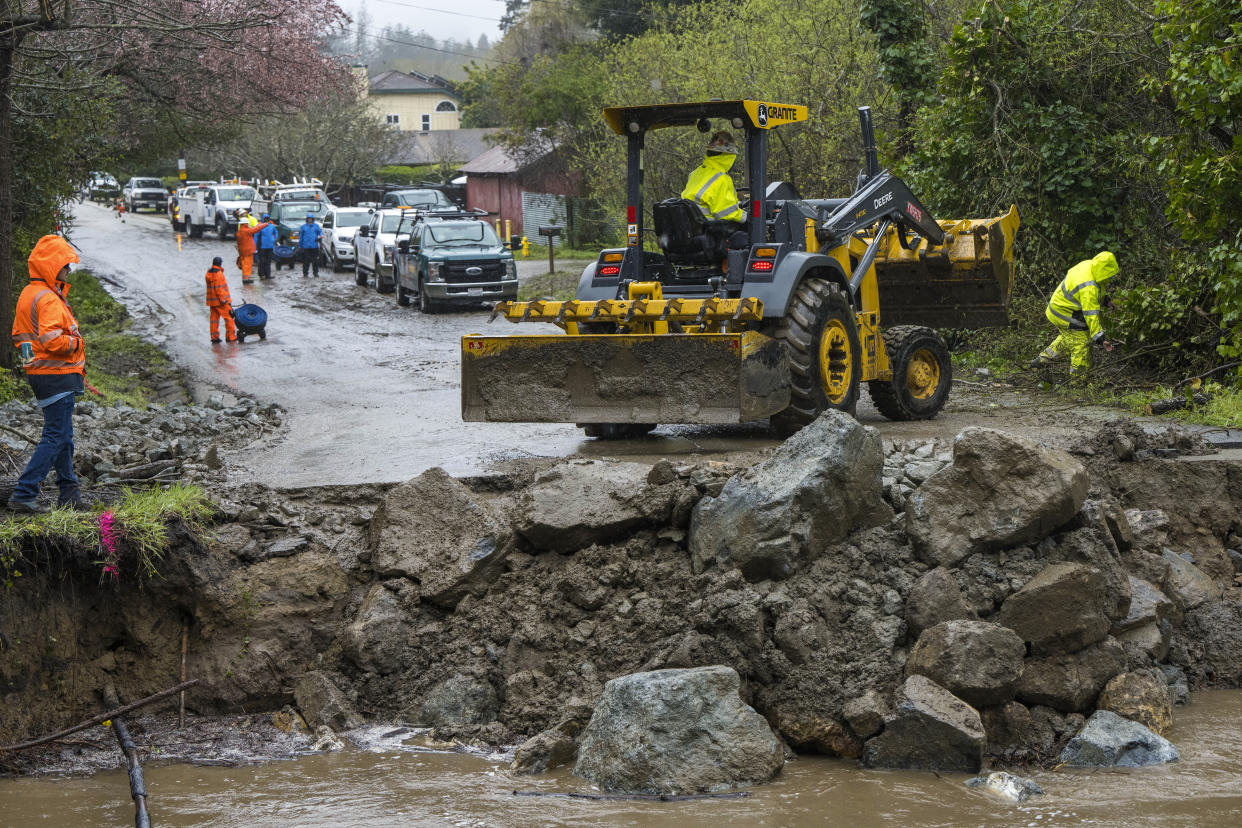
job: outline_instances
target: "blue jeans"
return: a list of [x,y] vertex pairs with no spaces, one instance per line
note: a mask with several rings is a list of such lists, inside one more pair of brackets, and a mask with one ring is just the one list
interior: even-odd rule
[[57,472],[60,501],[72,500],[79,489],[79,482],[73,471],[73,427],[72,418],[75,396],[70,394],[43,408],[44,425],[40,441],[20,478],[11,498],[28,502],[36,499],[42,482],[53,467]]

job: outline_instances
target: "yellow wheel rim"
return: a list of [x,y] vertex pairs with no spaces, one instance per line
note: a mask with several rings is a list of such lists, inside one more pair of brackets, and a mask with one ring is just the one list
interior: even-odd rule
[[848,332],[843,322],[832,318],[826,325],[820,341],[819,352],[820,371],[824,390],[829,401],[835,406],[844,402],[850,391],[853,368],[853,363]]
[[908,364],[906,375],[906,388],[912,398],[921,400],[929,398],[935,394],[938,388],[940,380],[940,366],[935,354],[930,349],[921,349],[913,354]]

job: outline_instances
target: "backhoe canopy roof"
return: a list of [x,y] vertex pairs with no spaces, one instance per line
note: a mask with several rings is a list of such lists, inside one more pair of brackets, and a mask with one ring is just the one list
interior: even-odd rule
[[662,128],[694,125],[701,119],[726,119],[736,128],[743,127],[765,129],[806,120],[808,116],[807,106],[750,100],[720,101],[710,101],[607,108],[603,110],[604,118],[616,134],[622,134]]

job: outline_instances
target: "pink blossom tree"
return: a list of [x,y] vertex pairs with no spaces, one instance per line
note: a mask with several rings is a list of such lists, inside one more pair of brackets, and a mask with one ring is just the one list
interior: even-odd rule
[[[215,128],[249,116],[300,109],[326,91],[349,83],[347,67],[323,53],[325,39],[349,20],[333,0],[0,0],[0,330],[10,330],[13,305],[14,215],[13,117],[18,114],[37,120],[39,111],[21,111],[19,101],[93,92],[114,97],[117,107],[137,113],[162,112],[177,120],[183,130]],[[13,349],[0,348],[0,366],[12,366]],[[112,138],[137,141],[142,130]]]

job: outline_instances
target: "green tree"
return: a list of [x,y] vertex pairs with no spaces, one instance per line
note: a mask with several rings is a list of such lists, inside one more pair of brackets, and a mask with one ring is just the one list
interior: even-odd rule
[[1208,286],[1213,307],[1228,335],[1219,343],[1219,354],[1230,359],[1242,356],[1242,20],[1236,3],[1229,0],[1158,0],[1156,10],[1162,19],[1155,29],[1156,41],[1169,50],[1168,72],[1154,79],[1149,87],[1157,102],[1171,101],[1178,129],[1149,138],[1146,148],[1159,158],[1157,171],[1166,178],[1168,190],[1168,216],[1186,243],[1187,263],[1181,281]]

